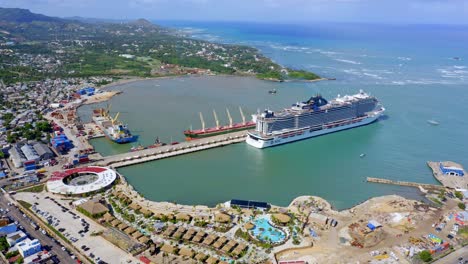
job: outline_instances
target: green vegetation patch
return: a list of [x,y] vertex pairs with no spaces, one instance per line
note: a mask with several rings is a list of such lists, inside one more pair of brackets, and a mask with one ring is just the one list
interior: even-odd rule
[[39,193],[43,191],[45,186],[45,184],[42,184],[38,185],[28,188],[18,191],[19,192],[30,192]]
[[19,204],[26,208],[26,209],[30,210],[30,209],[32,206],[33,205],[25,201],[21,200],[17,200]]
[[315,80],[320,78],[319,76],[311,72],[310,72],[303,70],[289,70],[288,73],[288,77],[291,79],[310,80]]
[[426,250],[422,251],[418,254],[418,256],[421,260],[425,262],[429,262],[432,261],[432,256],[430,252]]

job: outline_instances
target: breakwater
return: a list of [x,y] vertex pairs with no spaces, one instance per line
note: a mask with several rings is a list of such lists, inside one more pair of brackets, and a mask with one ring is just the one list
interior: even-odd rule
[[128,166],[151,161],[177,156],[181,155],[205,150],[229,145],[237,143],[244,142],[247,132],[245,131],[240,131],[216,136],[199,139],[198,140],[182,142],[175,145],[168,145],[154,148],[150,148],[132,152],[124,153],[106,157],[96,162],[96,165],[101,166],[109,166],[116,168]]

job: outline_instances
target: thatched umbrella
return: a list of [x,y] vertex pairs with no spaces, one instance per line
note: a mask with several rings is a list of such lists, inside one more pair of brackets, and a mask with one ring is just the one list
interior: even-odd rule
[[219,213],[215,215],[215,221],[221,223],[227,223],[231,221],[231,219],[230,215],[229,215],[225,213]]
[[250,222],[249,222],[245,224],[244,227],[245,229],[250,230],[254,228],[256,226]]
[[183,221],[187,221],[187,222],[191,220],[191,216],[185,213],[179,213],[175,216],[176,220]]
[[291,218],[290,216],[282,213],[276,213],[278,214],[274,214],[273,217],[276,220],[281,224],[286,224],[290,222]]

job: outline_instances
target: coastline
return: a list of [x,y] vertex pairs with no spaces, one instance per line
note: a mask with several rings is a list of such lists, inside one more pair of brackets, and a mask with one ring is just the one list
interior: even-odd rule
[[243,77],[252,78],[264,81],[277,82],[313,82],[326,81],[335,80],[335,78],[322,78],[311,80],[303,80],[299,79],[283,80],[283,81],[276,79],[264,79],[255,77],[255,75],[243,74],[184,74],[180,75],[172,75],[153,77],[139,77],[129,76],[122,79],[119,79],[108,84],[98,87],[99,89],[104,90],[119,86],[125,84],[141,81],[166,79],[184,77],[200,77],[207,76],[228,77]]

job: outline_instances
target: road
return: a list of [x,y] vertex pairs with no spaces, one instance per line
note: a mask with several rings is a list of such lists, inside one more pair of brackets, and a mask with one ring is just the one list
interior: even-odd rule
[[0,194],[0,207],[4,209],[9,209],[9,212],[5,214],[10,217],[14,221],[18,221],[20,225],[24,227],[24,232],[28,234],[31,239],[37,238],[41,243],[42,246],[47,249],[58,259],[59,263],[76,263],[71,258],[68,253],[62,250],[60,245],[56,242],[50,237],[41,233],[39,230],[36,230],[31,226],[29,221],[24,217],[22,212],[14,206],[8,206],[8,201],[5,197],[4,194]]
[[468,260],[468,246],[466,246],[462,248],[457,250],[454,252],[432,263],[437,264],[458,264],[459,262],[459,260],[457,260],[461,257],[465,259],[462,260],[464,261]]

